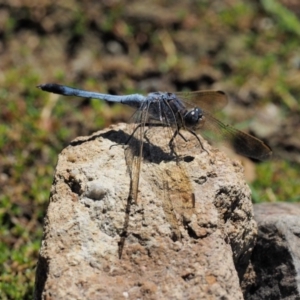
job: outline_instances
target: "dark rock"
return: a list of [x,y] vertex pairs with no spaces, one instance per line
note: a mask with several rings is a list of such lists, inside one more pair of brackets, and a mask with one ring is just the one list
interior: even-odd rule
[[300,208],[300,204],[282,203],[267,203],[263,204],[256,204],[254,207],[255,219],[258,225],[258,234],[257,243],[252,254],[250,267],[245,281],[244,292],[245,299],[300,299]]

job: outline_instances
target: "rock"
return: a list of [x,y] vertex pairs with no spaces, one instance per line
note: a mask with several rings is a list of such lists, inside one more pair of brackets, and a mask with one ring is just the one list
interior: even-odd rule
[[300,204],[282,203],[266,203],[262,204],[256,204],[254,207],[255,216],[258,226],[258,234],[257,243],[252,254],[250,271],[248,270],[246,277],[248,277],[245,289],[245,299],[300,299],[300,208]]
[[178,164],[170,154],[168,143],[171,135],[158,127],[147,131],[144,149],[137,203],[130,202],[129,191],[130,181],[125,160],[123,143],[127,140],[126,125],[122,124],[96,133],[91,136],[78,138],[62,151],[59,157],[44,226],[44,234],[37,268],[36,279],[35,299],[204,299],[243,299],[238,277],[242,278],[254,244],[257,230],[253,217],[250,191],[243,178],[243,170],[240,164],[232,161],[219,151],[210,147],[206,142],[202,140],[205,151],[201,149],[197,140],[187,132],[182,133],[189,142],[188,144],[178,135],[176,153],[180,153]]

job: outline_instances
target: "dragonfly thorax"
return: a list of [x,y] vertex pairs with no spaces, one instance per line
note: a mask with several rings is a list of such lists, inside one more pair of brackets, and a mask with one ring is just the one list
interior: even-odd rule
[[184,125],[188,128],[190,128],[194,130],[198,129],[203,125],[205,121],[205,117],[203,116],[203,112],[200,108],[196,107],[196,108],[190,110],[186,112],[186,113],[184,116]]

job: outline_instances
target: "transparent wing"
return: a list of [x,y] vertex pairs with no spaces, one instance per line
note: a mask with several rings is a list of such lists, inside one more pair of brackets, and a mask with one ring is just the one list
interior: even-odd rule
[[205,121],[202,127],[196,131],[200,131],[211,141],[223,142],[232,146],[237,153],[247,157],[249,157],[260,160],[264,160],[270,158],[272,154],[272,150],[265,144],[260,140],[249,134],[243,132],[232,127],[233,126],[223,124],[223,123],[215,118],[210,114],[204,111]]
[[131,118],[132,126],[129,126],[128,133],[130,136],[125,149],[125,157],[128,170],[130,177],[130,193],[133,200],[137,203],[139,182],[141,166],[142,165],[143,147],[144,139],[145,125],[148,121],[149,116],[148,115],[149,106],[147,102],[144,102],[141,106],[135,113]]
[[164,210],[166,218],[171,227],[172,233],[172,238],[174,241],[181,240],[181,235],[178,224],[182,223],[183,221],[187,223],[191,221],[191,217],[195,212],[195,197],[191,181],[186,171],[182,162],[175,161],[161,166],[162,180],[163,182],[164,194],[162,206]]
[[226,106],[228,102],[228,99],[225,93],[221,91],[207,90],[200,90],[202,91],[186,92],[179,92],[174,94],[177,96],[185,105],[186,103],[187,108],[194,107],[198,107],[209,112],[214,112],[220,110]]
[[209,114],[222,109],[227,105],[228,101],[226,94],[221,91],[203,90],[205,91],[201,91],[182,93],[175,93],[187,107],[198,107],[202,109],[206,119],[204,124],[199,131],[212,142],[224,142],[225,145],[232,146],[237,153],[247,157],[263,160],[270,158],[272,154],[272,152],[270,148],[260,140],[251,135],[245,133],[236,129],[229,125],[226,125]]

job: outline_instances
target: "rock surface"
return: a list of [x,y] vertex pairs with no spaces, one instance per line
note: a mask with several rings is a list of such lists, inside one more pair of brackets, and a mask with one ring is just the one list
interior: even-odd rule
[[[170,155],[167,146],[162,142],[170,137],[163,135],[161,128],[154,128],[146,133],[152,144],[145,142],[138,197],[137,203],[130,203],[129,190],[130,181],[124,157],[124,143],[128,137],[125,125],[121,124],[76,140],[60,153],[52,188],[49,205],[45,219],[43,240],[36,275],[35,299],[198,299],[243,299],[239,281],[242,277],[254,244],[257,231],[253,216],[250,191],[243,178],[243,170],[240,164],[229,160],[226,156],[203,141],[204,148],[209,152],[201,150],[197,141],[188,133],[183,133],[189,143],[184,142],[180,137],[176,138],[179,152],[182,158],[177,165]],[[188,195],[191,189],[193,193],[192,202]]]
[[245,299],[300,299],[300,205],[288,203],[266,203],[262,204],[256,204],[254,207],[255,219],[258,225],[258,234],[257,243],[252,254],[250,270],[246,276],[248,285],[245,294]]

